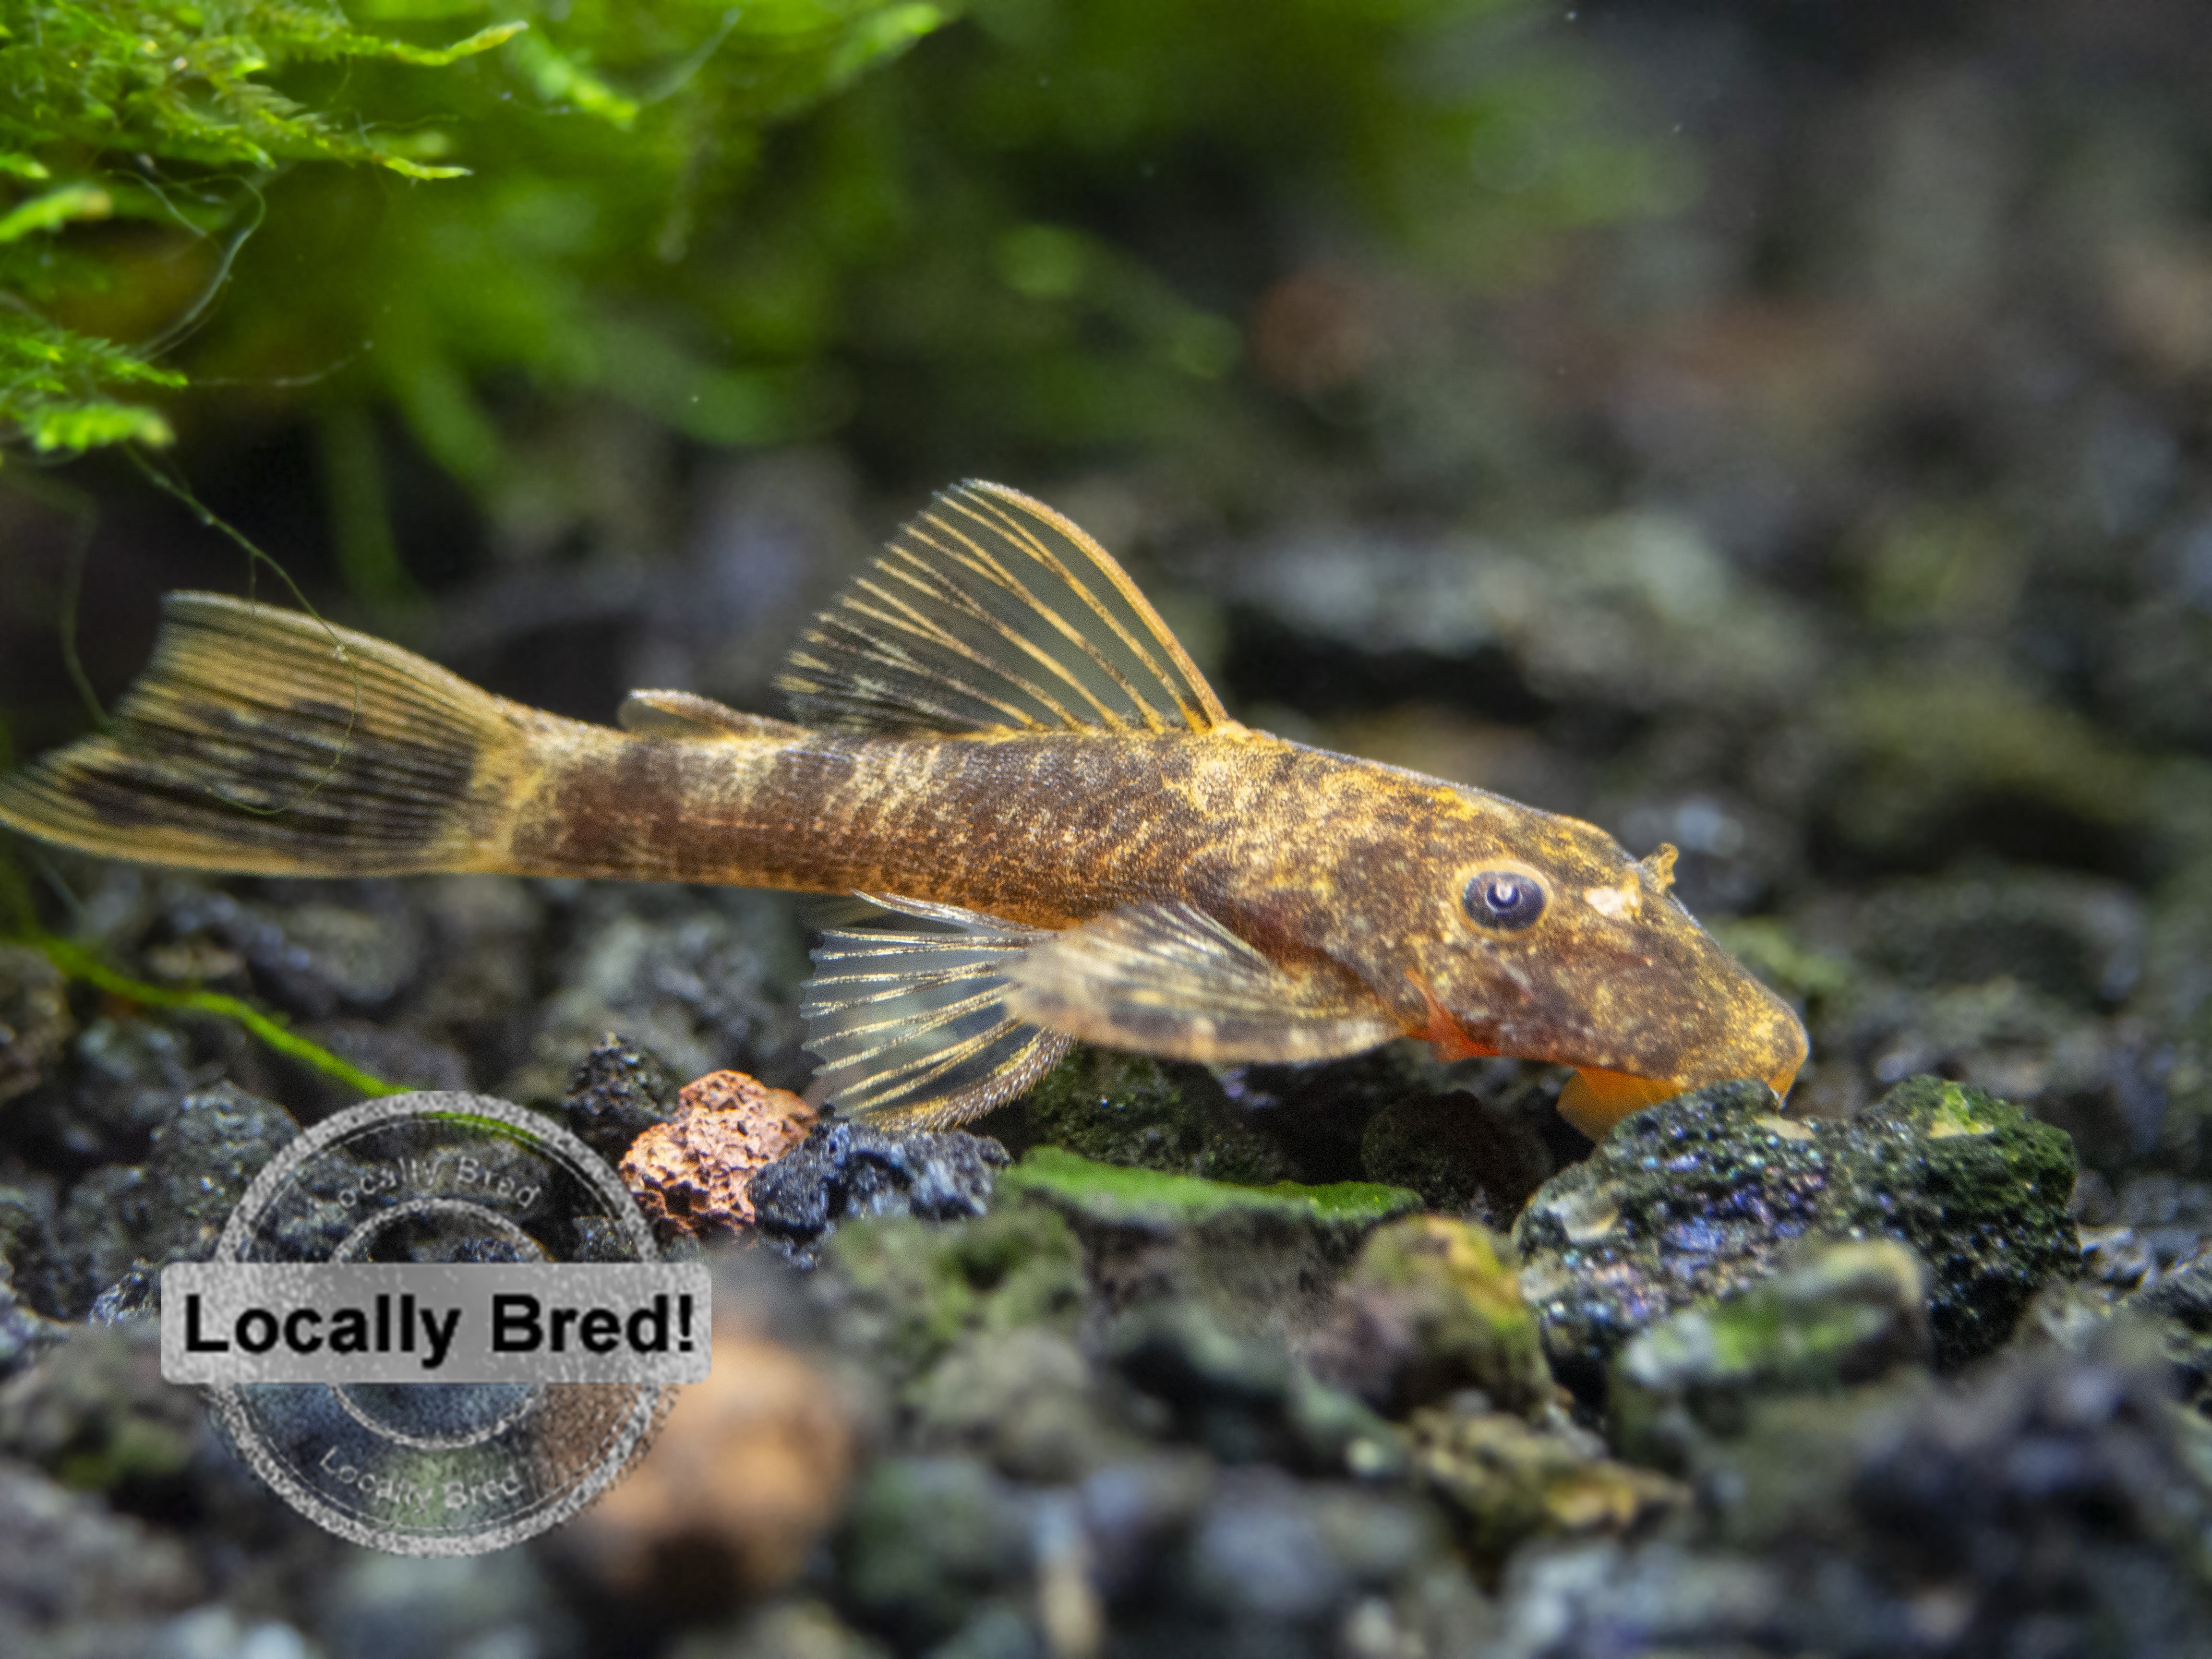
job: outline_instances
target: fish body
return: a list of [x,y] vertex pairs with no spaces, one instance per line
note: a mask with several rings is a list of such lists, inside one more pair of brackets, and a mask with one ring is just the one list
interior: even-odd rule
[[1576,1066],[1561,1109],[1589,1133],[1685,1086],[1748,1075],[1785,1092],[1806,1053],[1795,1013],[1723,952],[1668,892],[1671,850],[1638,862],[1595,826],[1421,775],[1283,740],[1232,721],[1164,625],[1106,553],[1052,510],[1002,487],[970,483],[943,494],[807,633],[781,677],[801,722],[750,716],[684,692],[633,693],[617,731],[501,700],[395,647],[295,613],[203,594],[172,594],[154,664],[118,707],[114,727],[0,781],[0,823],[69,846],[147,861],[288,876],[469,871],[716,883],[864,896],[927,925],[921,930],[834,932],[823,942],[805,1009],[841,1109],[955,1123],[1013,1097],[1078,1039],[1216,1062],[1327,1059],[1411,1033],[1449,1057],[1498,1054]]

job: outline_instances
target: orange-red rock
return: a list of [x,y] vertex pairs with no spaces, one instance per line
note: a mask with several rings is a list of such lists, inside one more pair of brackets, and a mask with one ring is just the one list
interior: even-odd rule
[[677,1115],[640,1135],[623,1158],[619,1172],[652,1222],[702,1237],[751,1225],[754,1214],[748,1191],[753,1173],[799,1145],[815,1120],[815,1110],[793,1092],[769,1088],[739,1071],[722,1071],[704,1076],[682,1089]]

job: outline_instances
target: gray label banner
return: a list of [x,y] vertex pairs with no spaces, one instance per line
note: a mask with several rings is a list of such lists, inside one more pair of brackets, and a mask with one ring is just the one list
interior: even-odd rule
[[179,1384],[468,1382],[684,1383],[708,1379],[710,1274],[704,1263],[549,1264],[193,1263],[168,1266],[161,1273],[161,1371],[166,1381]]

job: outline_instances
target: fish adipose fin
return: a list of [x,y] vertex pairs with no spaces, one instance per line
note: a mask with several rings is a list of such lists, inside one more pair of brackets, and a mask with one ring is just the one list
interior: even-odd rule
[[820,1073],[838,1110],[926,1127],[950,1127],[981,1115],[1023,1093],[1069,1049],[1073,1038],[1024,1022],[1007,1009],[1006,966],[1049,933],[953,907],[863,894],[870,902],[940,927],[935,933],[834,931],[825,933],[812,953],[817,971],[805,989],[800,1007],[810,1029],[806,1045],[824,1062]]
[[117,706],[108,732],[75,743],[0,781],[0,824],[96,854],[155,863],[275,875],[383,874],[483,867],[484,850],[502,842],[532,722],[548,723],[398,647],[292,611],[188,591],[167,594],[152,664]]
[[877,734],[1015,731],[1203,732],[1228,722],[1224,708],[1167,627],[1113,559],[1074,524],[1047,507],[1003,486],[972,481],[941,492],[806,630],[775,681],[802,721]]
[[745,713],[694,693],[674,690],[632,690],[620,707],[617,719],[622,729],[640,736],[690,740],[747,740],[763,738],[798,738],[805,735],[805,728],[770,718]]
[[1334,1057],[1364,1050],[1397,1034],[1397,1024],[1374,994],[1348,974],[1325,962],[1280,965],[1194,906],[1175,901],[1127,907],[1045,938],[1005,970],[1013,987],[1007,1004],[1015,1016],[1081,1040],[1166,1057],[1206,1061],[1300,1061]]

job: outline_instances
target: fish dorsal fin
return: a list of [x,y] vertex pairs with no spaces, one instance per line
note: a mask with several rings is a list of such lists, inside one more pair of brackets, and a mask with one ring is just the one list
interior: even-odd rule
[[1012,987],[1006,1005],[1013,1016],[1084,1041],[1167,1057],[1206,1061],[1288,1061],[1317,1060],[1359,1052],[1397,1034],[1397,1024],[1376,996],[1352,975],[1325,961],[1279,963],[1191,904],[1170,901],[1128,906],[1046,938],[1004,969]]
[[642,736],[693,740],[720,740],[804,736],[805,728],[768,717],[744,713],[696,694],[675,690],[634,690],[629,694],[617,712],[617,721],[623,730]]
[[1109,555],[1063,515],[1005,486],[971,481],[939,493],[805,633],[775,682],[806,723],[873,732],[1021,731],[1205,732],[1228,720],[1219,701],[1159,617]]
[[1006,965],[1048,933],[954,907],[862,894],[869,902],[938,926],[934,933],[831,930],[812,952],[817,971],[804,991],[800,1009],[808,1024],[807,1046],[824,1062],[820,1076],[839,1111],[927,1127],[945,1127],[976,1117],[1024,1091],[1069,1049],[1073,1039],[1016,1018],[1006,1006]]

